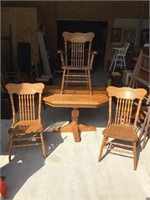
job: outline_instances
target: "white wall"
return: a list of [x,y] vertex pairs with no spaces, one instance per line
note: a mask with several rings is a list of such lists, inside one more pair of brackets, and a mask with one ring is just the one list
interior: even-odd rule
[[[136,29],[135,40],[134,45],[137,46],[139,45],[141,32],[142,29],[149,28],[149,20],[134,19],[130,19],[116,18],[114,22],[114,28],[122,28],[123,31],[123,28],[128,28],[126,29],[134,28]],[[115,46],[121,46],[122,44],[122,40],[121,42],[113,43],[112,44],[113,46],[117,45]]]

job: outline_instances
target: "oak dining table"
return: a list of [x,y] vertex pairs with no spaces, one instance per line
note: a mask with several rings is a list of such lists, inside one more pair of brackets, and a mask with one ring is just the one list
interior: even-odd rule
[[60,94],[60,86],[52,85],[48,86],[46,86],[43,93],[44,94],[43,99],[44,103],[49,106],[54,107],[67,108],[71,108],[71,119],[69,124],[59,127],[54,128],[53,131],[62,133],[63,132],[72,132],[74,137],[74,141],[76,142],[80,142],[81,140],[80,133],[83,131],[96,131],[96,127],[94,126],[90,126],[82,124],[80,124],[78,119],[79,117],[79,109],[82,108],[88,108],[86,109],[93,108],[97,108],[107,103],[108,103],[108,98],[107,94],[106,89],[105,87],[93,87],[92,91],[93,89],[92,95],[90,95],[86,88],[82,87],[72,86],[66,88],[63,94]]

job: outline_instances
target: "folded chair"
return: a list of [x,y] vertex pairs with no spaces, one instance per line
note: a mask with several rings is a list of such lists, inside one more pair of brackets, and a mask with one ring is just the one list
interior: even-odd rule
[[109,71],[113,71],[114,72],[118,66],[122,71],[123,69],[126,70],[126,62],[125,60],[128,49],[130,45],[130,43],[125,43],[123,47],[118,48],[114,48],[115,52],[115,53],[112,60],[109,70]]
[[[34,83],[36,84],[25,83],[17,84],[9,83],[5,86],[10,96],[13,117],[12,122],[12,124],[9,130],[10,137],[9,144],[9,163],[11,160],[12,148],[15,147],[30,146],[34,146],[41,145],[44,158],[46,158],[46,154],[45,145],[43,137],[43,128],[41,120],[41,103],[42,93],[44,88],[44,84],[42,83]],[[16,110],[17,104],[19,108],[17,109]],[[19,109],[18,113],[17,111]]]
[[64,90],[64,86],[68,84],[77,85],[75,84],[81,85],[86,84],[87,88],[89,89],[89,93],[92,94],[91,73],[90,75],[92,68],[93,70],[93,64],[94,56],[96,53],[95,51],[91,51],[91,47],[93,38],[94,38],[94,34],[93,32],[83,33],[78,32],[74,33],[67,32],[63,32],[64,44],[64,51],[58,51],[59,55],[60,54],[63,73],[61,88],[61,94],[63,94]]
[[[109,112],[108,123],[107,128],[104,129],[102,133],[103,134],[103,138],[100,150],[98,161],[102,159],[103,148],[107,148],[107,153],[113,151],[131,154],[133,154],[134,166],[134,170],[136,170],[136,147],[138,139],[137,130],[137,122],[142,101],[147,92],[145,89],[141,88],[135,89],[127,87],[118,88],[118,87],[109,86],[107,89],[108,94],[109,98]],[[115,109],[111,107],[113,107],[113,101],[115,101]],[[115,116],[113,121],[113,116]]]

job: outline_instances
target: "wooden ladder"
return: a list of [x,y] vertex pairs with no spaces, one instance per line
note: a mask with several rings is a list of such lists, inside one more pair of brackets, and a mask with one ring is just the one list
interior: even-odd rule
[[[134,88],[140,87],[144,87],[148,92],[149,93],[150,87],[149,78],[150,74],[149,61],[150,56],[149,55],[149,46],[144,46],[141,50],[136,64],[130,80],[128,86]],[[143,120],[140,120],[139,125],[140,123],[140,133],[139,138],[140,142],[142,139],[142,148],[144,148],[148,139],[150,135],[150,94],[149,94],[148,94],[143,102],[143,106],[141,108],[141,115],[144,115]]]

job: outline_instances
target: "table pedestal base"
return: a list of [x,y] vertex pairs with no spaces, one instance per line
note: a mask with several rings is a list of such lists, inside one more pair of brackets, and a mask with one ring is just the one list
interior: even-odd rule
[[81,131],[96,131],[96,128],[93,126],[87,126],[82,124],[78,124],[79,111],[78,108],[73,108],[71,112],[71,115],[72,119],[71,123],[68,124],[64,126],[56,128],[53,129],[54,132],[72,132],[74,137],[74,141],[76,142],[80,142],[81,141],[80,134]]

